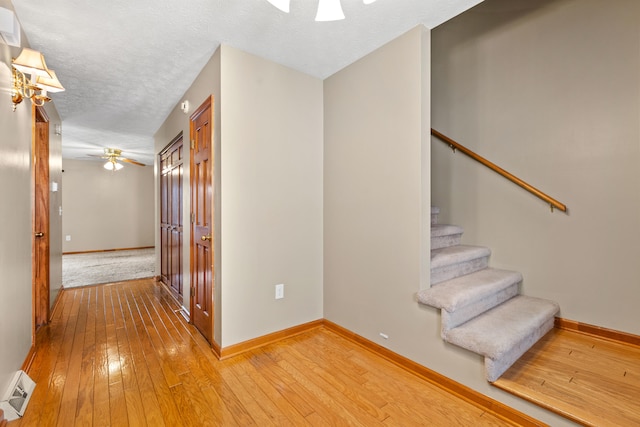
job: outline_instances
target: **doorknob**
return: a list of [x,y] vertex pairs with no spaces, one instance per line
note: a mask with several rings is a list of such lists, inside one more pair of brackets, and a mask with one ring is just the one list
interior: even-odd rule
[[211,239],[211,235],[203,235],[202,237],[201,235],[201,240],[204,241],[210,241]]
[[42,232],[36,232],[35,235],[36,238],[40,238],[44,236],[44,233]]

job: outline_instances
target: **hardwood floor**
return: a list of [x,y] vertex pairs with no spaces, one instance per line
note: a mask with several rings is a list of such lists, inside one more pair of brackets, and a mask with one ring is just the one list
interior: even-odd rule
[[65,290],[51,325],[42,328],[37,335],[36,356],[28,373],[37,384],[24,418],[10,422],[9,426],[190,426],[307,425],[488,426],[511,425],[497,417],[429,383],[323,327],[278,342],[223,361],[217,360],[203,337],[177,313],[178,306],[154,280],[146,279],[115,284]]
[[553,329],[508,370],[494,385],[533,402],[586,426],[640,426],[640,347],[611,341],[567,330]]

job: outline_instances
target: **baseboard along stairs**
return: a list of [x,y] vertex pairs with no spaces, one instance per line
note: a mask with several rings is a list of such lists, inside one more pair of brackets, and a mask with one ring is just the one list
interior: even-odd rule
[[431,288],[420,291],[417,295],[419,303],[441,309],[441,333],[443,340],[484,356],[486,380],[490,382],[497,380],[505,371],[554,326],[555,315],[559,312],[559,305],[552,301],[521,295],[520,286],[523,279],[522,273],[496,269],[489,267],[490,248],[460,244],[463,230],[460,226],[437,224],[438,208],[431,207]]

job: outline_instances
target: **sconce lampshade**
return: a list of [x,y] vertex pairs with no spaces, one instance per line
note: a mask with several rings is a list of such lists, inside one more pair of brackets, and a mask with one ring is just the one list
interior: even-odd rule
[[315,17],[315,21],[332,21],[341,20],[345,18],[341,5],[340,0],[319,0],[316,18]]
[[290,9],[290,0],[266,0],[271,4],[279,9],[284,12],[289,13]]
[[37,76],[35,84],[44,90],[54,93],[65,91],[65,88],[62,86],[53,70],[48,70],[51,76],[51,78],[44,76]]
[[44,57],[40,52],[27,48],[23,48],[19,56],[12,63],[15,68],[24,73],[44,77],[53,78],[46,65]]

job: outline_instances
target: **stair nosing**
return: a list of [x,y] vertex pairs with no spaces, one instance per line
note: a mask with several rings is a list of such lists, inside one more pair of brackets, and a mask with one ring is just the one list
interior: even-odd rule
[[[463,245],[456,245],[447,247],[431,250],[431,270],[443,267],[462,263],[481,258],[488,257],[492,254],[489,248],[481,246]],[[458,254],[458,257],[453,256]]]
[[[497,269],[489,267],[472,273],[435,284],[431,288],[422,290],[418,294],[418,298],[422,303],[442,309],[446,310],[450,313],[462,308],[466,307],[489,296],[519,283],[523,280],[522,274],[516,271]],[[437,303],[434,300],[435,305],[426,302],[426,295],[431,294],[435,294],[437,299],[438,294],[447,290],[455,289],[453,295],[443,298],[439,298],[441,302]],[[497,279],[489,283],[485,282],[478,285],[464,283],[475,279],[486,280],[486,274],[494,274],[499,276]],[[472,295],[474,298],[462,298],[461,295]],[[421,301],[421,295],[425,296]]]
[[[516,319],[521,323],[515,323],[516,328],[510,336],[515,336],[513,342],[518,343],[525,339],[530,333],[530,330],[538,328],[542,325],[551,317],[555,316],[559,309],[559,305],[554,301],[522,295],[519,295],[483,313],[463,324],[449,330],[445,332],[447,341],[464,348],[468,348],[454,340],[464,332],[468,334],[473,333],[476,337],[475,329],[486,329],[484,323],[490,317],[495,316],[497,312],[503,310],[510,305],[520,302],[524,300],[530,301],[534,301],[540,304],[541,310],[534,327],[526,328],[523,327],[526,322],[521,322],[529,313],[524,313],[518,311],[523,316]],[[478,353],[490,358],[496,359],[502,356],[507,350],[499,351],[497,343],[502,341],[496,338],[496,333],[489,335],[480,335],[484,339],[478,340],[480,347],[484,347],[486,351],[478,351]],[[514,326],[514,322],[510,322],[509,326]]]

